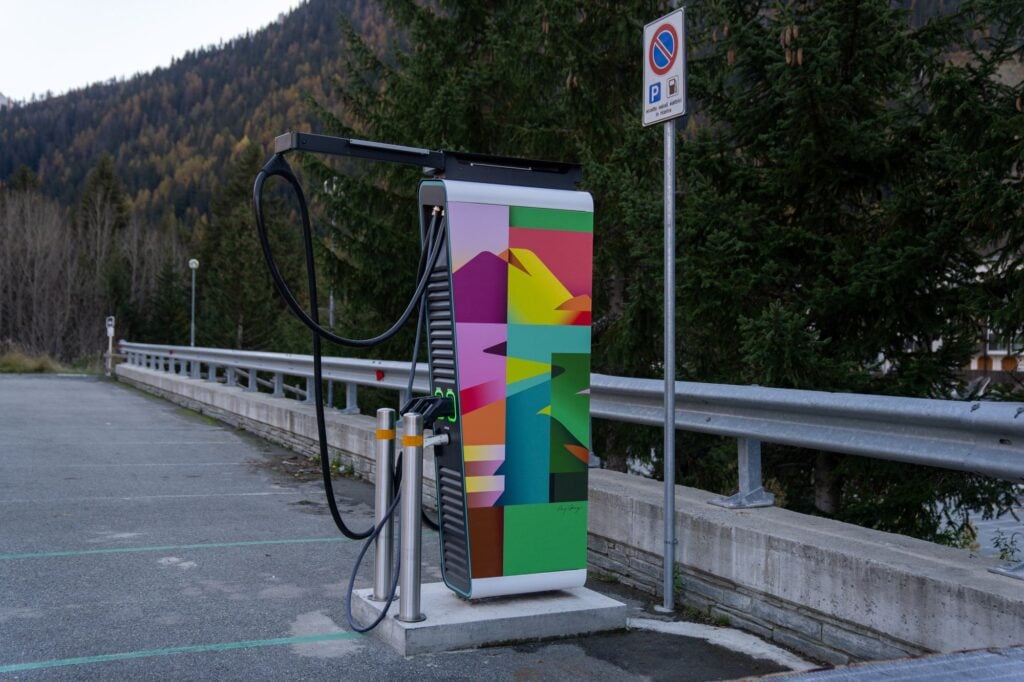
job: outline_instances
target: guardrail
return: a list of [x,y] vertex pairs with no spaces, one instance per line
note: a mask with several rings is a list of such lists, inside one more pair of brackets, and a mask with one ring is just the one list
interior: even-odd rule
[[[773,505],[773,496],[763,489],[761,477],[761,441],[936,467],[986,475],[1024,483],[1024,403],[938,400],[687,382],[676,382],[675,428],[738,439],[739,489],[733,496],[716,499],[711,503],[736,509]],[[253,392],[265,389],[277,396],[293,395],[310,403],[313,394],[312,356],[276,353],[120,342],[119,346],[129,364],[242,387]],[[663,424],[664,383],[659,379],[643,379],[591,374],[591,415],[596,418],[654,426]],[[371,386],[398,391],[405,402],[410,362],[324,357],[323,376],[331,391],[335,382],[346,385],[346,412],[358,413],[358,386]],[[429,392],[427,366],[418,364],[412,390],[422,393]],[[1024,579],[1024,563],[1014,568],[993,570]],[[290,386],[285,377],[304,378],[306,389]]]
[[[676,382],[677,406],[674,423],[678,429],[738,438],[750,442],[762,441],[977,473],[1024,483],[1024,403],[938,400],[687,382]],[[131,364],[242,386],[253,392],[265,388],[277,395],[293,394],[310,401],[312,381],[312,357],[303,355],[120,342],[120,350]],[[663,385],[660,379],[643,379],[591,374],[591,415],[596,418],[648,425],[662,424]],[[322,360],[324,381],[346,384],[347,410],[358,411],[357,386],[373,386],[405,393],[410,366],[408,362],[326,357]],[[412,390],[425,393],[429,391],[426,365],[418,364]],[[286,385],[284,377],[305,378],[305,390]],[[270,375],[271,379],[259,378],[259,373]]]

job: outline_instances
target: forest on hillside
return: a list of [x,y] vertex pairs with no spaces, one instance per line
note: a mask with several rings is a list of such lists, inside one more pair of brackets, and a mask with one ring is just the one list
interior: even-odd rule
[[[320,125],[306,97],[328,104],[333,80],[344,76],[345,41],[340,20],[350,22],[356,34],[373,49],[383,53],[389,47],[392,24],[378,3],[367,0],[308,0],[291,13],[266,28],[216,46],[198,48],[166,67],[128,79],[94,84],[56,97],[42,98],[0,111],[0,183],[8,182],[22,165],[38,175],[43,193],[70,207],[79,197],[86,178],[101,154],[109,154],[129,199],[130,209],[149,224],[181,225],[188,232],[208,212],[215,183],[225,177],[229,163],[251,142],[268,150],[274,136],[287,130],[316,130]],[[963,0],[898,0],[895,4],[906,10],[913,27],[956,10]]]
[[[316,127],[311,101],[324,98],[343,67],[343,24],[370,44],[386,47],[385,19],[374,3],[367,0],[309,0],[268,27],[222,44],[192,51],[169,66],[126,80],[98,84],[0,111],[0,263],[0,348],[14,346],[69,362],[94,355],[104,345],[98,318],[116,315],[118,337],[172,343],[188,340],[188,257],[199,256],[205,266],[198,271],[201,300],[223,305],[200,305],[201,342],[210,345],[289,348],[300,342],[268,290],[258,303],[269,305],[265,313],[253,313],[260,306],[233,305],[229,299],[266,282],[256,271],[240,278],[238,264],[259,265],[240,257],[237,242],[251,236],[250,226],[234,204],[246,206],[252,179],[279,133]],[[38,224],[35,230],[24,231],[25,223]],[[223,233],[237,231],[232,243]]]
[[221,44],[189,52],[169,66],[125,80],[96,84],[58,96],[0,111],[0,181],[9,180],[22,165],[37,174],[43,192],[68,207],[77,200],[86,177],[102,153],[109,154],[127,193],[130,210],[147,222],[172,221],[189,228],[208,212],[216,182],[223,180],[229,164],[250,142],[269,150],[274,136],[291,129],[308,130],[316,126],[306,96],[322,100],[341,70],[342,36],[340,19],[346,18],[366,40],[381,46],[386,39],[381,15],[371,0],[309,0],[271,26]]

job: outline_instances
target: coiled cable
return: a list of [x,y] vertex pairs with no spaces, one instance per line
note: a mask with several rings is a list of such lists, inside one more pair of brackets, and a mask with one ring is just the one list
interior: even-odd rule
[[[399,318],[385,331],[373,337],[361,339],[343,337],[320,325],[312,233],[307,203],[299,181],[282,154],[275,154],[257,174],[253,189],[253,202],[256,225],[262,251],[276,289],[292,312],[312,331],[314,380],[313,385],[321,470],[328,505],[332,519],[341,533],[351,539],[365,539],[373,534],[373,527],[363,531],[353,531],[344,521],[337,507],[330,472],[329,452],[327,444],[323,400],[321,338],[343,346],[365,348],[378,345],[394,336],[408,320],[414,310],[422,304],[427,283],[445,240],[445,224],[438,211],[433,213],[417,266],[417,283],[413,294]],[[264,216],[262,199],[266,180],[275,176],[283,179],[291,186],[299,205],[306,266],[310,311],[306,312],[294,296],[283,277],[273,256]],[[417,320],[422,322],[422,310]]]

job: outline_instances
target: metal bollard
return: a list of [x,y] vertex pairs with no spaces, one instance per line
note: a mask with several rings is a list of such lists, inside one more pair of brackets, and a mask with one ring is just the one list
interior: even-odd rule
[[401,513],[400,574],[399,579],[400,593],[398,621],[406,622],[419,622],[426,618],[421,611],[421,545],[422,461],[424,444],[422,415],[410,412],[403,415],[403,456]]
[[[381,408],[377,410],[376,443],[375,500],[375,526],[380,525],[394,498],[393,483],[393,472],[395,456],[395,410],[388,408]],[[372,601],[385,601],[388,597],[392,580],[393,550],[393,521],[389,520],[377,536],[375,543],[375,568]]]

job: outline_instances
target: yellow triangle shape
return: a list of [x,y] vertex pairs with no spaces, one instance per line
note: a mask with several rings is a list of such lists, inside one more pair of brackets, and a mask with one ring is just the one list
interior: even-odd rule
[[510,385],[526,379],[532,378],[543,374],[550,373],[551,369],[550,364],[520,358],[510,357],[506,357],[506,383]]
[[550,416],[551,414],[551,407],[552,406],[548,405],[536,413],[537,414],[542,414]]

